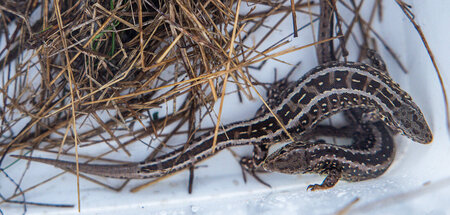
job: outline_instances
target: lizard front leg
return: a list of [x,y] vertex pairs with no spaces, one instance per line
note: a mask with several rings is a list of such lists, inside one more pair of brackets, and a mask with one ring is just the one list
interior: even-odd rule
[[247,172],[252,176],[259,182],[266,186],[271,187],[268,183],[264,182],[261,178],[257,176],[256,172],[265,172],[265,171],[259,168],[262,162],[266,159],[268,155],[269,145],[265,144],[255,144],[254,147],[253,152],[253,156],[251,157],[242,157],[240,161],[240,164],[243,171],[243,176],[245,183],[246,181],[245,172]]
[[334,187],[337,183],[341,177],[341,172],[343,171],[336,169],[338,168],[334,168],[330,170],[329,170],[327,175],[323,182],[320,184],[313,184],[308,186],[307,189],[307,190],[314,191],[328,189]]

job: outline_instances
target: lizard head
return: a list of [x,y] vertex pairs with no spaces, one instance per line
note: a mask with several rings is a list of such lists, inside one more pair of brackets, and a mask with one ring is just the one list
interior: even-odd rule
[[276,151],[267,157],[263,162],[262,167],[267,171],[273,172],[277,172],[289,174],[299,174],[307,172],[310,167],[309,160],[309,156],[306,150],[307,144],[302,142],[295,142],[286,145]]
[[430,143],[432,140],[432,134],[431,130],[428,125],[423,114],[422,113],[419,108],[414,105],[403,105],[394,111],[394,121],[397,128],[399,128],[400,132],[409,138],[416,142],[424,144]]

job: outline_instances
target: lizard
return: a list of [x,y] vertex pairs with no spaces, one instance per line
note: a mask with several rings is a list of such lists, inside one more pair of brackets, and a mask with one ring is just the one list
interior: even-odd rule
[[272,172],[277,172],[289,174],[299,174],[312,173],[325,174],[326,177],[321,184],[308,185],[307,190],[313,191],[331,188],[341,179],[352,182],[360,181],[375,178],[383,174],[393,162],[395,155],[395,145],[393,139],[393,132],[385,124],[382,120],[363,122],[362,118],[363,113],[361,109],[351,110],[353,116],[359,119],[348,126],[342,128],[338,128],[317,127],[314,135],[336,136],[345,137],[353,137],[353,143],[349,145],[340,145],[330,144],[320,140],[314,142],[300,141],[293,142],[286,145],[271,154],[262,162],[261,166],[265,171]]

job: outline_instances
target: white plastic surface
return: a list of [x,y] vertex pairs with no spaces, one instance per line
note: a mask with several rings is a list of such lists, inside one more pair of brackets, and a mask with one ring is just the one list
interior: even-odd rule
[[[378,31],[400,58],[409,71],[407,75],[403,74],[395,63],[383,48],[379,47],[393,77],[413,98],[423,111],[433,131],[434,141],[429,145],[420,145],[400,136],[395,137],[398,148],[395,162],[386,174],[375,179],[357,183],[349,183],[341,181],[332,189],[316,192],[305,191],[308,184],[321,182],[323,177],[315,175],[304,175],[296,176],[271,173],[261,175],[262,179],[271,184],[273,188],[267,188],[249,177],[246,185],[243,181],[240,168],[236,159],[226,150],[202,163],[195,172],[194,191],[190,196],[187,192],[188,172],[183,172],[136,193],[129,192],[130,188],[143,182],[133,181],[121,192],[111,191],[85,180],[81,178],[81,206],[82,214],[274,214],[334,214],[357,198],[360,198],[350,209],[349,214],[450,214],[450,146],[449,135],[446,125],[443,98],[435,70],[419,37],[412,25],[402,13],[399,7],[392,1],[383,1],[384,9],[384,22],[377,26]],[[421,27],[436,58],[447,88],[450,89],[450,41],[449,37],[450,21],[450,1],[444,0],[427,1],[419,0],[410,0],[416,20]],[[76,179],[73,174],[66,174],[53,181],[27,193],[26,201],[60,204],[77,204]],[[251,117],[262,102],[244,100],[244,104],[238,104],[236,95],[226,96],[223,120],[224,124]],[[62,171],[48,165],[32,163],[21,187],[28,187]],[[294,64],[300,60],[304,61],[296,74],[297,78],[317,64],[314,49],[310,48],[296,53],[278,58]],[[273,68],[278,68],[278,77],[283,77],[291,67],[273,61],[261,71],[261,81],[270,82],[273,75]],[[77,214],[77,208],[66,209],[28,206],[26,214]],[[22,205],[4,204],[0,208],[4,214],[16,214],[23,213]],[[298,39],[291,39],[292,46],[300,46],[310,43],[302,38],[312,36],[304,30]],[[2,177],[0,184],[1,193],[11,192],[11,183]],[[280,31],[278,40],[291,32],[291,22],[288,18],[284,25],[285,31]],[[23,171],[12,168],[6,172],[17,179]],[[300,26],[310,21],[307,16],[300,16],[298,20]],[[250,154],[250,147],[236,150],[243,154]],[[118,180],[99,178],[114,184],[120,184]],[[8,164],[14,160],[7,158],[4,164]],[[142,158],[122,158],[137,161]],[[229,91],[235,90],[233,85]],[[19,165],[26,165],[22,161]]]

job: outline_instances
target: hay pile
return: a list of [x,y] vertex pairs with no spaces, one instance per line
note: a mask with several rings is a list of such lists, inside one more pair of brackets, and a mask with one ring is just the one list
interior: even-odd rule
[[[0,6],[2,31],[7,45],[1,50],[0,66],[3,72],[2,92],[0,149],[3,157],[18,150],[25,154],[36,150],[60,154],[74,155],[73,148],[105,143],[110,149],[91,159],[97,159],[112,152],[122,151],[128,155],[133,154],[125,148],[131,144],[151,144],[142,140],[149,137],[162,139],[161,143],[148,158],[152,158],[185,123],[189,123],[189,131],[183,131],[190,136],[197,131],[196,125],[208,114],[220,124],[221,110],[211,113],[214,103],[224,96],[226,83],[231,82],[237,85],[238,94],[252,98],[252,85],[257,83],[248,72],[247,66],[293,51],[280,49],[283,44],[264,50],[258,49],[262,41],[255,45],[247,46],[253,33],[264,26],[266,19],[273,15],[284,13],[283,21],[295,9],[301,11],[314,4],[299,3],[291,8],[287,1],[275,2],[264,0],[242,2],[228,1],[187,1],[173,0],[169,1],[145,0],[119,1],[55,1],[53,5],[48,0],[13,1],[9,0]],[[198,110],[203,107],[209,110],[198,118]],[[175,122],[171,130],[161,134],[161,130]],[[173,106],[161,114],[160,106]],[[255,6],[263,6],[266,10],[252,11]],[[250,9],[246,13],[239,11],[242,5]]]
[[[194,120],[193,115],[200,106],[211,107],[221,95],[226,75],[237,83],[245,83],[242,78],[249,79],[244,67],[262,59],[263,54],[253,54],[251,59],[247,59],[255,47],[243,46],[242,27],[250,23],[255,30],[266,17],[260,17],[263,13],[235,16],[236,6],[234,1],[137,1],[103,1],[99,4],[88,1],[63,1],[55,7],[43,11],[43,17],[32,24],[20,17],[49,2],[30,1],[26,11],[4,12],[6,23],[17,22],[16,28],[19,33],[14,35],[9,42],[8,56],[2,59],[3,70],[8,71],[8,82],[3,86],[4,92],[13,91],[15,97],[7,99],[2,111],[2,152],[23,149],[35,149],[59,151],[60,146],[72,148],[74,143],[73,116],[76,120],[76,128],[80,129],[88,118],[98,125],[88,131],[76,132],[77,142],[84,144],[93,144],[91,138],[103,134],[107,134],[103,142],[116,142],[121,144],[111,147],[116,150],[158,131],[170,123]],[[183,94],[182,106],[169,111],[168,116],[153,116],[151,110],[172,101],[175,108]],[[17,134],[10,130],[24,120],[28,123]],[[17,8],[13,5],[27,3],[10,1],[4,8]],[[12,58],[19,62],[16,69],[9,66]],[[240,88],[249,96],[248,83]],[[106,111],[111,119],[99,117]],[[27,53],[26,57],[20,57],[23,50]],[[261,0],[258,4],[271,4]],[[118,129],[122,135],[115,135]],[[126,142],[120,141],[126,137]]]

